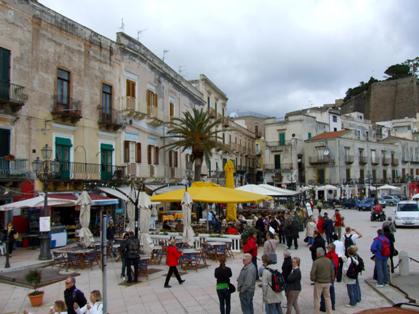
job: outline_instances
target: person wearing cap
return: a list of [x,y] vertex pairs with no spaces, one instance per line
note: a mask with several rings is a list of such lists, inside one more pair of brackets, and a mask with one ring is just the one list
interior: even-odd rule
[[253,299],[255,290],[256,276],[256,269],[252,263],[252,255],[246,252],[243,256],[243,267],[240,272],[239,276],[237,279],[237,290],[239,293],[241,307],[243,314],[254,314],[253,303]]

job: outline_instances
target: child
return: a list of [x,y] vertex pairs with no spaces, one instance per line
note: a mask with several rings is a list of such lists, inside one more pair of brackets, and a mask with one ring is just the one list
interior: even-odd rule
[[101,301],[101,294],[99,290],[93,290],[90,294],[90,300],[91,304],[86,304],[84,307],[80,308],[77,304],[76,302],[74,305],[74,310],[75,310],[77,314],[103,314],[103,305]]

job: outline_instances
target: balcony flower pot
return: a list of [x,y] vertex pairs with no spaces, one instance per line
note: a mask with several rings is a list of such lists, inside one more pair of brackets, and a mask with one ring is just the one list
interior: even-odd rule
[[6,155],[5,157],[4,155],[4,160],[10,161],[15,160],[15,156],[13,155]]
[[28,297],[30,301],[32,307],[38,307],[42,305],[43,304],[43,300],[44,292],[42,291],[37,290],[42,278],[42,274],[40,270],[36,269],[32,269],[25,275],[25,279],[33,288],[35,290],[28,294]]

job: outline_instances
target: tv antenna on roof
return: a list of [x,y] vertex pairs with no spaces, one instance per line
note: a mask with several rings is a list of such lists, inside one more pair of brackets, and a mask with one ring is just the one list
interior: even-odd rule
[[143,32],[147,30],[148,29],[140,29],[142,30],[138,30],[137,33],[137,41],[139,41],[139,39]]
[[166,55],[169,51],[170,50],[165,50],[167,49],[163,50],[163,55],[162,60],[164,63]]
[[121,26],[119,28],[123,33],[124,31],[124,29],[125,25],[122,17],[121,20]]

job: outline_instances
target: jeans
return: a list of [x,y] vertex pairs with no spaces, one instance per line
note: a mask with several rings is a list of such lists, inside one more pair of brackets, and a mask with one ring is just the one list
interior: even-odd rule
[[265,304],[265,310],[266,314],[282,314],[281,303],[273,303],[269,304]]
[[[330,297],[333,311],[335,308],[335,289],[334,284],[333,282],[330,286],[329,290],[330,292]],[[326,311],[325,306],[325,300],[323,295],[321,295],[320,308],[320,309],[322,312]]]
[[250,291],[240,292],[239,295],[241,307],[243,314],[254,314],[253,303],[254,290],[252,291]]
[[[135,281],[134,282],[138,281],[138,268],[139,258],[127,258],[126,261],[127,265],[128,281],[129,282]],[[134,278],[132,278],[132,270],[131,266],[134,266]]]
[[170,279],[172,275],[173,274],[174,274],[180,284],[182,281],[182,280],[176,266],[170,266],[166,278],[165,282],[165,286],[168,286],[169,284]]
[[307,238],[307,243],[308,245],[312,245],[314,242],[314,238],[309,236]]
[[354,284],[347,284],[347,290],[349,298],[349,304],[353,306],[356,305],[357,301],[357,287],[356,283]]
[[231,306],[230,304],[231,296],[229,289],[221,289],[216,291],[219,299],[220,305],[220,313],[223,314],[230,314]]
[[361,291],[358,278],[356,280],[356,301],[357,303],[361,302]]
[[121,258],[121,277],[125,277],[126,273],[126,259],[123,255]]
[[256,279],[260,278],[259,277],[257,263],[257,257],[253,257],[252,255],[252,262],[254,265],[256,269]]
[[388,284],[389,282],[389,276],[388,272],[387,263],[388,258],[382,259],[378,259],[376,256],[375,261],[375,267],[377,274],[377,283],[380,285]]

